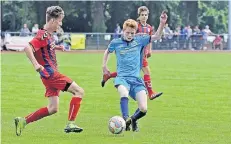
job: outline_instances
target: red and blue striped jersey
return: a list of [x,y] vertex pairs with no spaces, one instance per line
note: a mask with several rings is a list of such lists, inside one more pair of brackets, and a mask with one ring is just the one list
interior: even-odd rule
[[153,34],[153,30],[151,25],[147,24],[145,26],[143,25],[139,22],[138,21],[138,26],[137,33],[143,33],[151,35]]
[[[153,30],[151,25],[147,24],[145,26],[143,25],[139,22],[138,21],[138,26],[137,33],[141,33],[151,35],[149,36],[153,35]],[[144,52],[145,56],[148,52],[148,48],[151,48],[151,45],[147,45],[145,49],[145,54]]]
[[43,66],[44,68],[44,70],[40,72],[40,74],[43,78],[47,78],[51,76],[56,71],[58,71],[57,67],[57,63],[55,50],[54,48],[55,42],[51,34],[49,34],[46,30],[42,29],[40,29],[37,33],[37,34],[29,43],[33,49],[34,53],[34,55],[39,64]]

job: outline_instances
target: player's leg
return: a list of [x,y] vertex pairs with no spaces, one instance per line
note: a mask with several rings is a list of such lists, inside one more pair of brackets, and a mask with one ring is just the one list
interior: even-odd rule
[[136,93],[136,98],[138,105],[139,110],[136,111],[136,112],[131,118],[136,121],[137,120],[141,118],[146,115],[147,111],[147,95],[145,90],[141,90],[143,91],[138,91],[140,92]]
[[55,89],[47,87],[45,96],[48,97],[48,105],[49,106],[43,107],[28,115],[24,117],[16,117],[15,120],[16,131],[16,135],[19,136],[21,135],[22,131],[25,127],[27,125],[31,123],[41,119],[45,117],[53,114],[57,112],[58,111],[59,99],[58,94],[59,96],[59,91],[58,91]]
[[103,78],[101,82],[101,86],[104,87],[105,83],[111,78],[115,78],[117,76],[117,72],[114,72],[110,73],[110,75],[106,74],[103,75]]
[[139,131],[137,124],[137,121],[146,115],[147,111],[147,95],[145,90],[142,90],[136,93],[136,100],[138,104],[138,109],[136,111],[126,123],[127,124],[131,124],[132,126],[132,130],[136,132]]
[[[127,118],[128,120],[129,114],[128,104],[129,100],[128,98],[130,87],[130,85],[128,84],[126,79],[125,78],[117,77],[116,77],[114,81],[114,84],[117,89],[120,96],[120,107],[122,115],[122,116],[126,122]],[[130,130],[130,126],[126,126],[126,131]]]
[[79,111],[79,110],[83,95],[84,95],[84,90],[76,84],[76,83],[66,76],[57,72],[55,72],[53,76],[52,80],[49,81],[49,85],[54,88],[58,90],[67,91],[73,94],[72,98],[70,102],[69,112],[68,119],[68,123],[65,129],[64,128],[65,132],[79,132],[83,131],[83,129],[74,124],[76,117]]
[[73,132],[82,132],[83,130],[82,128],[78,127],[75,123],[76,118],[78,114],[81,104],[82,99],[84,95],[84,90],[74,82],[70,83],[67,83],[66,89],[63,91],[67,91],[73,94],[72,98],[70,102],[69,109],[68,119],[68,123],[65,129],[64,129],[66,133]]
[[16,134],[18,136],[20,136],[22,131],[25,127],[27,125],[30,123],[34,122],[41,119],[45,117],[53,114],[57,112],[58,110],[59,97],[57,96],[53,96],[48,98],[49,102],[48,106],[47,107],[43,107],[32,113],[28,115],[24,118],[19,117],[15,118]]
[[129,99],[128,98],[128,93],[129,93],[127,88],[126,87],[122,85],[118,85],[117,88],[118,92],[120,96],[120,107],[122,115],[125,120],[129,117],[128,104]]
[[151,71],[149,65],[148,67],[148,62],[146,56],[143,60],[143,65],[142,70],[144,74],[144,80],[146,88],[147,88],[149,99],[152,100],[162,95],[163,93],[161,92],[159,93],[153,90],[151,81],[151,77],[150,74],[151,76]]
[[[118,85],[116,86],[118,91],[118,92],[120,96],[120,107],[122,115],[122,117],[123,117],[125,121],[129,118],[129,112],[128,103],[129,101],[128,96],[129,92],[127,87],[123,85]],[[128,131],[130,130],[130,126],[128,125],[125,130]]]

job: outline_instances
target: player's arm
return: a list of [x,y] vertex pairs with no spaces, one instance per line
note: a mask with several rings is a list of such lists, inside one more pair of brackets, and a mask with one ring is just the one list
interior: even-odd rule
[[[152,42],[151,42],[147,45],[146,49],[147,49],[147,58],[151,57],[151,53],[152,53]],[[151,28],[151,30],[149,34],[151,36],[153,35],[153,29]],[[151,26],[150,26],[151,27]]]
[[148,44],[146,48],[147,50],[147,56],[148,58],[151,57],[152,47],[152,42]]
[[160,23],[158,28],[155,34],[151,36],[151,41],[153,41],[161,39],[162,34],[165,24],[167,20],[167,16],[168,17],[166,13],[166,11],[163,11],[160,17]]
[[103,68],[103,73],[106,74],[110,74],[110,72],[107,66],[108,61],[109,59],[109,55],[110,53],[107,48],[104,53],[103,59],[102,70]]
[[36,59],[34,55],[34,52],[38,50],[42,47],[43,47],[47,44],[45,40],[43,40],[43,41],[36,38],[33,38],[29,43],[29,45],[28,46],[24,48],[24,50],[27,56],[33,65],[36,71],[39,72],[43,70],[44,69],[43,66],[40,65]]
[[107,66],[107,65],[109,58],[110,53],[114,52],[115,48],[115,46],[113,40],[112,40],[108,47],[105,51],[104,53],[102,67],[104,75],[105,74],[109,74],[110,76],[110,72]]
[[39,64],[34,56],[33,49],[31,45],[30,44],[24,48],[24,50],[27,56],[33,65],[35,69],[35,70],[39,72],[43,70],[43,66],[42,66]]
[[65,51],[65,47],[62,45],[56,45],[55,42],[52,42],[50,45],[51,48],[57,50]]

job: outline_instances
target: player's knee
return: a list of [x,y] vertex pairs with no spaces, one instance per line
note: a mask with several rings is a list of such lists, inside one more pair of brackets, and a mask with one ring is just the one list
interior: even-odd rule
[[121,98],[124,97],[128,97],[128,91],[127,90],[120,87],[118,89],[119,95],[120,93]]
[[148,75],[152,74],[151,73],[150,71],[147,71],[143,74]]
[[150,75],[151,74],[150,69],[148,66],[147,67],[143,67],[143,70],[142,68],[144,75]]
[[120,94],[121,98],[124,97],[128,97],[128,93],[124,92],[123,92],[121,93]]
[[145,76],[146,75],[150,75],[151,73],[148,69],[144,71]]
[[75,89],[73,93],[75,94],[73,95],[76,95],[82,98],[84,96],[84,92],[85,93],[83,88],[79,87]]
[[83,88],[80,88],[78,91],[80,96],[83,97],[85,93]]
[[140,106],[139,108],[141,112],[146,113],[147,111],[147,106]]
[[53,105],[49,105],[48,108],[49,114],[54,114],[58,112],[58,106]]

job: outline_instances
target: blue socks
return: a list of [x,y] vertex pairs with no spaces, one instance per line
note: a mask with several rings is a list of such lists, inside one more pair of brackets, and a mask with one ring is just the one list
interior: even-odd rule
[[128,99],[129,100],[127,97],[122,97],[120,100],[120,106],[122,115],[125,120],[129,117],[128,103]]
[[[120,100],[120,106],[122,115],[125,120],[129,117],[129,113],[128,104],[129,99],[126,97],[122,97]],[[133,116],[131,118],[135,121],[136,121],[141,118],[145,116],[146,114],[146,112],[143,112],[139,110],[139,107],[135,112]]]

